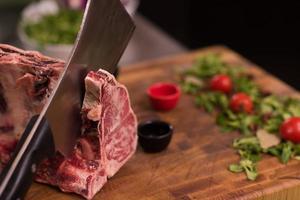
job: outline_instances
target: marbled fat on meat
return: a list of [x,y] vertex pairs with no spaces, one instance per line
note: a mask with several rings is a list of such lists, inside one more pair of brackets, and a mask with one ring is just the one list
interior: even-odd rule
[[[39,166],[36,176],[36,181],[57,186],[63,191],[68,192],[74,192],[88,199],[92,198],[103,186],[126,162],[134,153],[137,145],[137,121],[134,113],[131,107],[128,93],[126,88],[115,80],[114,76],[103,70],[96,72],[89,72],[85,80],[86,91],[82,109],[82,118],[83,122],[82,131],[72,154],[69,158],[65,158],[59,153],[50,158],[45,159]],[[29,119],[35,114],[39,113],[47,98],[51,92],[64,65],[62,61],[46,57],[36,52],[25,51],[6,45],[0,45],[0,157],[0,170],[6,163]]]
[[[100,146],[105,148],[101,149],[102,152],[103,150],[105,157],[107,177],[112,177],[120,168],[132,155],[135,151],[137,140],[137,134],[131,134],[136,132],[137,127],[136,117],[131,108],[127,90],[124,86],[119,84],[110,74],[100,69],[97,73],[91,72],[88,75],[86,79],[86,85],[92,90],[91,94],[99,92],[98,98],[100,96],[101,114],[99,120],[98,133],[103,136],[104,145]],[[89,102],[84,101],[84,105],[89,105]],[[101,90],[97,90],[101,84],[102,85]]]

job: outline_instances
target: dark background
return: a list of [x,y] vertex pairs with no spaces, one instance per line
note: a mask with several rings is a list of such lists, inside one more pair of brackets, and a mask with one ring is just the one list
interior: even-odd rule
[[300,89],[298,76],[300,75],[300,51],[299,47],[300,41],[300,2],[292,1],[283,1],[279,2],[262,0],[261,2],[250,1],[218,0],[142,0],[138,11],[189,48],[193,49],[216,44],[223,44],[238,52],[296,88]]

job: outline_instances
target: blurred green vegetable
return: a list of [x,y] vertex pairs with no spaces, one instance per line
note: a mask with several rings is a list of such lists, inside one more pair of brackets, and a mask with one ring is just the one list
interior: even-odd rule
[[185,72],[186,75],[190,75],[195,76],[199,78],[210,78],[215,75],[218,74],[226,74],[230,76],[231,77],[235,77],[239,75],[243,70],[242,68],[238,67],[232,67],[220,59],[219,55],[213,54],[209,54],[205,56],[203,56],[198,58],[191,68]]
[[285,164],[292,158],[299,158],[300,154],[300,145],[298,144],[294,144],[291,142],[283,142],[277,145],[278,146],[271,147],[266,150],[266,152],[277,157],[281,162]]
[[28,37],[36,41],[39,45],[52,44],[73,44],[76,38],[78,32],[80,28],[81,22],[83,15],[82,11],[76,10],[60,10],[57,14],[53,15],[47,15],[42,18],[39,22],[35,23],[29,23],[24,26],[25,33],[29,36]]
[[244,76],[237,76],[239,77],[235,77],[233,80],[235,88],[236,91],[245,93],[252,97],[252,100],[255,102],[260,95],[260,91],[258,86],[253,82],[250,77]]
[[203,107],[207,112],[213,112],[216,107],[220,108],[221,109],[227,109],[229,104],[227,96],[225,94],[218,92],[206,92],[208,93],[203,93],[196,97],[195,101],[197,106]]

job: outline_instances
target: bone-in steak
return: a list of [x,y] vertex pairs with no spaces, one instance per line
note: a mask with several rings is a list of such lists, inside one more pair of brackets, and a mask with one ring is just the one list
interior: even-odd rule
[[[82,118],[83,122],[82,131],[73,152],[71,157],[66,159],[59,153],[50,158],[45,159],[39,166],[36,177],[37,181],[57,186],[62,190],[66,192],[74,192],[90,199],[99,191],[106,182],[108,178],[112,177],[128,159],[132,156],[135,151],[137,142],[137,121],[134,113],[131,107],[128,93],[125,87],[116,81],[112,75],[102,69],[97,72],[89,72],[85,80],[85,85],[86,91],[82,109]],[[54,86],[64,65],[62,61],[46,57],[37,52],[25,51],[6,45],[0,45],[0,170],[7,162],[11,153],[13,150],[29,119],[34,115],[40,112],[43,106]]]

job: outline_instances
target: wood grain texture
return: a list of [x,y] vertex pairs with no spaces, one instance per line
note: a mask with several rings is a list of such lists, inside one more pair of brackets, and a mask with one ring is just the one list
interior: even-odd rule
[[[112,178],[108,182],[96,196],[94,200],[192,200],[196,199],[203,200],[211,199],[215,200],[234,199],[242,200],[246,199],[273,200],[289,199],[296,200],[300,199],[300,161],[293,160],[286,165],[280,164],[276,157],[264,156],[258,167],[260,175],[256,181],[252,182],[247,180],[244,174],[232,174],[227,169],[229,164],[238,161],[239,157],[231,147],[233,138],[237,137],[238,133],[230,133],[222,134],[214,122],[214,118],[195,107],[192,97],[183,94],[176,109],[169,112],[156,112],[151,109],[145,91],[150,84],[159,81],[165,81],[176,82],[178,71],[190,65],[196,57],[210,53],[219,53],[226,62],[247,67],[249,72],[255,76],[255,80],[265,89],[280,95],[300,96],[296,91],[281,81],[276,79],[256,66],[225,47],[215,46],[186,54],[137,64],[122,69],[119,81],[127,86],[130,94],[133,107],[140,121],[152,118],[160,118],[173,124],[175,131],[170,146],[166,151],[155,154],[146,154],[139,148],[131,160]],[[81,199],[81,197],[71,194],[66,194],[53,187],[35,183],[31,188],[26,199],[31,200],[54,200],[62,200]]]

